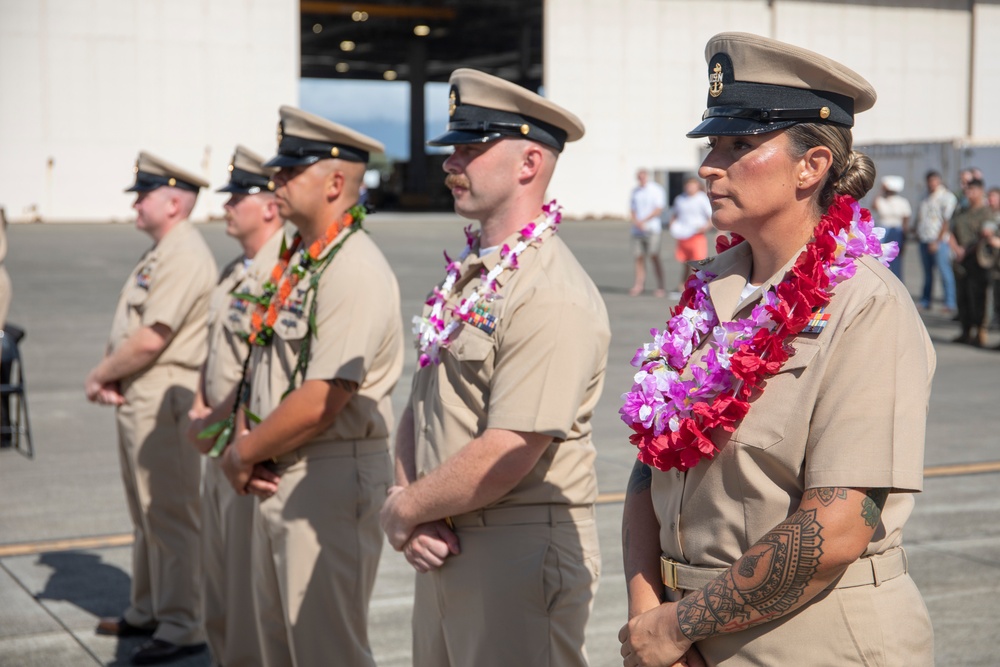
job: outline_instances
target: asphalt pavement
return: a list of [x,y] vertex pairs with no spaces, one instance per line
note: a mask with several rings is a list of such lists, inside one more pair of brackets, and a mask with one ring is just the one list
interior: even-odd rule
[[[95,636],[93,629],[98,616],[119,614],[128,602],[131,527],[121,486],[112,410],[89,404],[81,391],[84,377],[101,356],[121,284],[150,240],[129,225],[40,224],[10,226],[7,265],[15,295],[8,320],[28,331],[21,345],[36,456],[33,461],[7,450],[0,452],[0,667],[124,665],[138,641]],[[927,480],[904,534],[911,571],[926,600],[935,630],[938,665],[1000,665],[991,637],[1000,611],[1000,408],[1000,352],[951,343],[958,326],[936,310],[923,316],[936,346],[938,363],[930,409],[926,452]],[[593,421],[601,499],[597,512],[603,558],[601,583],[588,629],[588,650],[593,667],[621,665],[616,635],[626,615],[620,541],[621,498],[635,454],[617,414],[620,394],[630,387],[632,353],[654,327],[662,326],[672,301],[647,295],[628,297],[632,264],[624,221],[567,221],[560,232],[595,280],[607,303],[613,331],[606,387]],[[444,276],[443,248],[456,255],[463,242],[462,221],[449,214],[383,215],[372,216],[367,227],[393,265],[401,285],[405,327],[429,288]],[[371,611],[370,633],[377,662],[382,667],[410,665],[410,615],[414,575],[401,556],[384,550]],[[219,222],[199,225],[221,265],[239,251]],[[906,283],[915,294],[921,279],[916,245],[910,245],[905,256]],[[398,411],[405,401],[416,357],[408,347],[403,376],[393,398]],[[670,283],[678,273],[669,239],[664,240],[664,259]],[[174,664],[193,667],[210,664],[203,654]],[[879,354],[881,341],[871,340],[871,355]],[[993,330],[990,344],[1000,343],[1000,333]]]

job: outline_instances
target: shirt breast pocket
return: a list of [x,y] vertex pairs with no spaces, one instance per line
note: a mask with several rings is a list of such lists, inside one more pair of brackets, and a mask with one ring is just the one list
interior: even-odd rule
[[442,360],[448,379],[440,383],[439,395],[442,403],[464,406],[485,406],[488,399],[489,380],[492,373],[492,355],[494,348],[493,337],[464,322],[460,331],[445,350],[443,355],[451,358]]
[[148,289],[139,286],[133,285],[126,294],[126,303],[130,309],[134,310],[141,313],[149,294]]
[[257,308],[254,304],[236,297],[231,297],[222,310],[220,315],[222,318],[222,324],[226,330],[234,334],[248,334],[250,331],[250,324],[252,309]]
[[306,315],[286,310],[280,310],[273,326],[275,335],[288,342],[295,342],[300,341],[305,338],[308,328],[308,320]]
[[779,372],[767,380],[762,394],[750,403],[750,408],[748,413],[732,436],[730,440],[759,449],[767,449],[779,443],[784,439],[793,416],[798,411],[811,409],[811,405],[803,404],[801,397],[805,395],[800,379],[819,350],[819,345],[814,342],[796,339],[793,344],[797,352],[788,359]]
[[459,333],[447,348],[448,353],[457,359],[464,362],[482,362],[486,360],[494,346],[493,338],[488,334],[467,323],[463,323]]

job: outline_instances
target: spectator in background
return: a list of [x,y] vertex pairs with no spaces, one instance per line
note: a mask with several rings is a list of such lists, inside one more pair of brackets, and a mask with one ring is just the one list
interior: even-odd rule
[[958,201],[956,213],[964,210],[968,208],[969,204],[968,198],[966,193],[969,182],[976,178],[975,173],[979,169],[971,168],[966,168],[959,171],[959,186],[960,194],[958,194]]
[[957,207],[957,198],[943,184],[940,174],[935,171],[929,171],[926,176],[928,195],[920,204],[916,232],[919,241],[924,278],[922,293],[919,303],[920,308],[927,309],[931,308],[935,267],[939,272],[944,292],[945,311],[951,315],[957,309],[954,277],[951,265],[951,259],[949,222]]
[[899,254],[888,267],[902,282],[903,278],[903,255],[905,247],[905,239],[908,235],[912,211],[909,201],[901,195],[905,182],[901,176],[889,175],[882,178],[881,182],[882,192],[874,199],[873,208],[878,216],[878,224],[887,230],[883,242],[897,242],[899,246]]
[[685,181],[683,192],[675,198],[670,219],[669,231],[676,241],[675,257],[681,265],[680,279],[676,292],[670,296],[680,299],[685,283],[691,271],[688,262],[706,259],[708,255],[707,231],[711,228],[712,207],[701,180],[695,177],[690,177]]
[[[1000,323],[1000,188],[994,187],[989,190],[987,198],[991,218],[983,226],[982,238],[977,249],[977,257],[981,266],[985,269],[989,270],[992,283],[993,311],[994,324]],[[994,349],[1000,350],[1000,344]]]
[[654,294],[658,297],[665,296],[663,271],[659,256],[660,252],[662,226],[661,215],[666,205],[666,194],[664,188],[654,181],[649,181],[647,169],[640,169],[637,173],[638,184],[632,191],[630,204],[631,244],[635,261],[635,277],[633,286],[628,293],[632,296],[637,296],[643,292],[646,274],[645,264],[647,256],[654,270],[657,282],[657,288]]
[[966,186],[965,191],[968,201],[968,207],[955,215],[952,221],[951,250],[954,258],[953,269],[955,275],[958,312],[962,330],[955,342],[986,346],[987,332],[988,323],[986,306],[989,277],[989,271],[980,265],[977,259],[977,247],[982,237],[984,224],[992,217],[990,209],[986,204],[984,185],[981,180],[973,179]]

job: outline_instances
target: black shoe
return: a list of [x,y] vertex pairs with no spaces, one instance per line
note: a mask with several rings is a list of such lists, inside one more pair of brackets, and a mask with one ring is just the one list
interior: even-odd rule
[[180,645],[154,638],[143,643],[130,658],[133,665],[149,665],[172,661],[190,655],[200,653],[206,649],[206,644],[202,643],[191,645]]
[[101,618],[98,623],[95,629],[96,634],[101,635],[125,637],[152,636],[156,628],[155,626],[146,628],[133,625],[129,623],[123,618]]

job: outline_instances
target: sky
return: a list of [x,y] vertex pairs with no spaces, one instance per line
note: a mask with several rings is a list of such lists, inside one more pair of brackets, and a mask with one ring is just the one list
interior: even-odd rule
[[[335,80],[302,78],[300,82],[300,108],[347,126],[383,142],[390,159],[409,160],[408,127],[409,103],[409,82]],[[425,106],[426,136],[430,138],[444,131],[448,117],[448,83],[429,83],[425,89]]]

